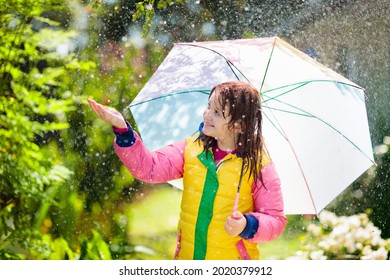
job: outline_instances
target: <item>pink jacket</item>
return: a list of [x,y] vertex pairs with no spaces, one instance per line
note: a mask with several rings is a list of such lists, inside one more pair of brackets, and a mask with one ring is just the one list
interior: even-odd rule
[[[150,183],[162,183],[183,177],[184,158],[183,154],[185,147],[185,140],[169,145],[153,152],[149,151],[144,145],[136,133],[136,142],[130,147],[119,147],[114,140],[114,147],[118,156],[134,177],[142,181]],[[262,174],[264,187],[259,179],[252,186],[254,205],[254,211],[251,213],[243,213],[255,216],[259,222],[259,227],[257,232],[254,237],[248,240],[255,243],[263,243],[273,240],[281,234],[285,227],[287,220],[283,211],[284,207],[283,203],[282,192],[280,186],[280,181],[274,166],[271,162],[262,168]]]

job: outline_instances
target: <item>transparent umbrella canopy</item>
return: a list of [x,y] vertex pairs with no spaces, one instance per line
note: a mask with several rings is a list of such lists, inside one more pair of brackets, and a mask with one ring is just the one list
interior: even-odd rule
[[[263,134],[267,149],[277,169],[281,180],[286,214],[317,214],[363,173],[374,164],[373,153],[366,111],[364,89],[285,42],[277,37],[189,43],[177,43],[150,79],[129,106],[143,141],[149,149],[154,150],[197,133],[199,125],[202,121],[202,113],[208,102],[208,96],[212,87],[222,82],[237,80],[247,81],[259,89],[262,96],[263,124]],[[181,181],[174,181],[173,185],[179,186]]]

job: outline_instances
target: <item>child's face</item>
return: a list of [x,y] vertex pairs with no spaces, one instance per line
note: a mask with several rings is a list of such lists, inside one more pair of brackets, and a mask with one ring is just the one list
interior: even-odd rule
[[204,124],[202,132],[207,136],[215,138],[218,142],[221,148],[221,144],[225,144],[226,146],[230,146],[235,145],[234,141],[235,137],[233,129],[229,129],[229,124],[231,117],[229,113],[229,109],[226,105],[223,112],[219,100],[220,97],[218,92],[214,92],[210,97],[208,105],[205,109],[203,113]]

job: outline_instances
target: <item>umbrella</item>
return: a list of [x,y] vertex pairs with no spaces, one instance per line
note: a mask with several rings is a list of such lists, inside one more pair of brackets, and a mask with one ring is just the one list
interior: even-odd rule
[[263,133],[267,149],[276,167],[281,180],[286,214],[317,214],[342,192],[374,163],[365,103],[364,89],[305,54],[277,37],[201,42],[175,44],[162,63],[129,106],[145,145],[152,150],[182,139],[196,132],[202,120],[202,113],[207,103],[209,92],[214,85],[227,81],[240,80],[249,82],[260,90],[262,96],[263,116]]

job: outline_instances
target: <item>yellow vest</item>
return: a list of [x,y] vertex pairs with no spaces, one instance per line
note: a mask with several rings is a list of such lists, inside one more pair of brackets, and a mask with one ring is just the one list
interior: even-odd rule
[[[234,237],[229,236],[224,229],[225,220],[232,214],[235,198],[240,177],[240,173],[243,159],[234,154],[230,154],[224,157],[216,167],[211,150],[207,156],[203,149],[203,144],[199,144],[194,138],[187,138],[184,154],[184,162],[183,193],[179,223],[178,227],[180,240],[175,259],[207,259],[212,260],[235,259],[241,259],[236,244],[242,239],[238,236]],[[252,184],[253,178],[249,180],[247,172],[242,179],[238,209],[243,213],[253,212]],[[244,240],[245,247],[251,259],[259,259],[259,250],[257,244],[252,243]]]

